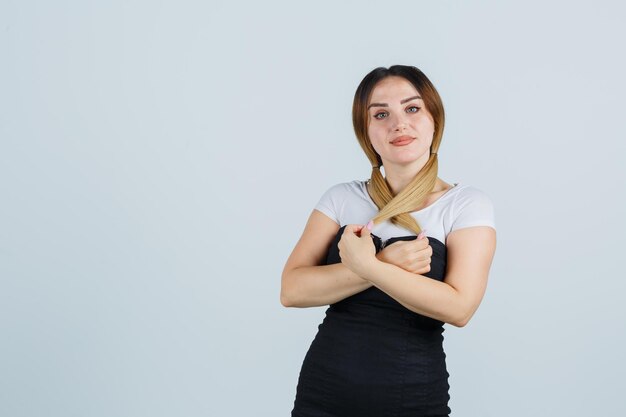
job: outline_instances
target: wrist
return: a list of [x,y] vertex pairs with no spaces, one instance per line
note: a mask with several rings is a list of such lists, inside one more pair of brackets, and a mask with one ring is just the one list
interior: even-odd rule
[[365,263],[362,267],[359,275],[364,279],[370,281],[376,275],[376,271],[383,262],[377,256],[373,256],[367,263]]

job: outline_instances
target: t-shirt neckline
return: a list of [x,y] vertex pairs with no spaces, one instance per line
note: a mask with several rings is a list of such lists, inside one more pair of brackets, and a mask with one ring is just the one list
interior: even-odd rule
[[[413,211],[410,213],[419,213],[428,209],[434,206],[441,200],[448,195],[452,191],[458,188],[459,184],[458,182],[453,184],[453,186],[449,189],[442,195],[429,205],[418,210]],[[373,200],[370,195],[367,188],[367,184],[369,180],[361,181],[361,188],[370,204],[374,206],[378,211],[378,207]]]

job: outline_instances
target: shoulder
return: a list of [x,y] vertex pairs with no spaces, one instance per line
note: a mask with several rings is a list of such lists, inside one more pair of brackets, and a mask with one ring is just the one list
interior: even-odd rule
[[336,183],[327,187],[324,193],[326,195],[339,196],[348,194],[353,193],[357,193],[363,190],[366,185],[368,180],[351,180],[353,181],[342,182]]
[[350,202],[354,202],[357,198],[362,196],[363,190],[367,181],[365,180],[354,180],[350,181],[336,183],[328,187],[322,194],[314,208],[322,212],[337,223],[342,225],[342,221],[345,216],[345,212],[344,207],[351,206]]
[[454,221],[451,229],[453,230],[461,228],[482,225],[486,225],[495,228],[494,204],[489,194],[481,188],[470,184],[459,184],[459,188],[456,193],[452,203],[452,214]]
[[473,202],[475,203],[492,204],[492,200],[489,194],[481,188],[470,184],[459,184],[457,192],[456,192],[454,201],[456,206],[461,206],[466,205]]

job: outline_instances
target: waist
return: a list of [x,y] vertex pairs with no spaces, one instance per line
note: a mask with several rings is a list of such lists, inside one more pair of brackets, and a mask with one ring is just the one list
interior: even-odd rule
[[386,303],[380,304],[369,302],[340,302],[330,305],[326,312],[326,316],[323,323],[338,323],[351,324],[355,326],[366,327],[385,328],[405,332],[417,332],[423,337],[432,338],[437,340],[441,339],[444,331],[443,322],[414,312],[397,303],[397,307]]
[[441,375],[445,369],[445,353],[443,347],[443,326],[426,327],[421,323],[416,324],[414,318],[407,314],[377,309],[362,309],[331,307],[327,311],[309,350],[309,361],[315,362],[318,367],[328,366],[330,360],[337,368],[338,364],[349,361],[356,355],[355,361],[360,361],[361,365],[351,367],[356,369],[366,363],[376,363],[381,361],[385,364],[380,366],[382,370],[397,367],[403,368],[410,365],[420,370],[419,374],[426,372],[430,375]]

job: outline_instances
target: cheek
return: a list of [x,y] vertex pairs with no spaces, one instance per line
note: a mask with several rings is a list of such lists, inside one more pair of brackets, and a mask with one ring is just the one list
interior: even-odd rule
[[368,133],[370,141],[374,149],[379,153],[380,153],[380,144],[384,141],[385,137],[384,133],[379,129],[374,128],[374,129],[370,128],[369,130],[368,128]]
[[386,136],[387,129],[386,131],[386,129],[382,123],[379,123],[375,124],[371,124],[369,128],[368,127],[368,132],[370,136],[371,139],[375,141],[379,141]]
[[418,130],[423,134],[432,135],[434,132],[434,126],[427,124],[426,125],[422,125],[417,127]]
[[429,131],[434,132],[434,121],[429,117],[423,114],[421,119],[417,121],[417,124],[422,131],[429,132]]
[[426,139],[430,139],[434,134],[434,128],[435,127],[426,125],[426,126],[422,125],[418,125],[417,127],[416,125],[416,130],[419,136]]

